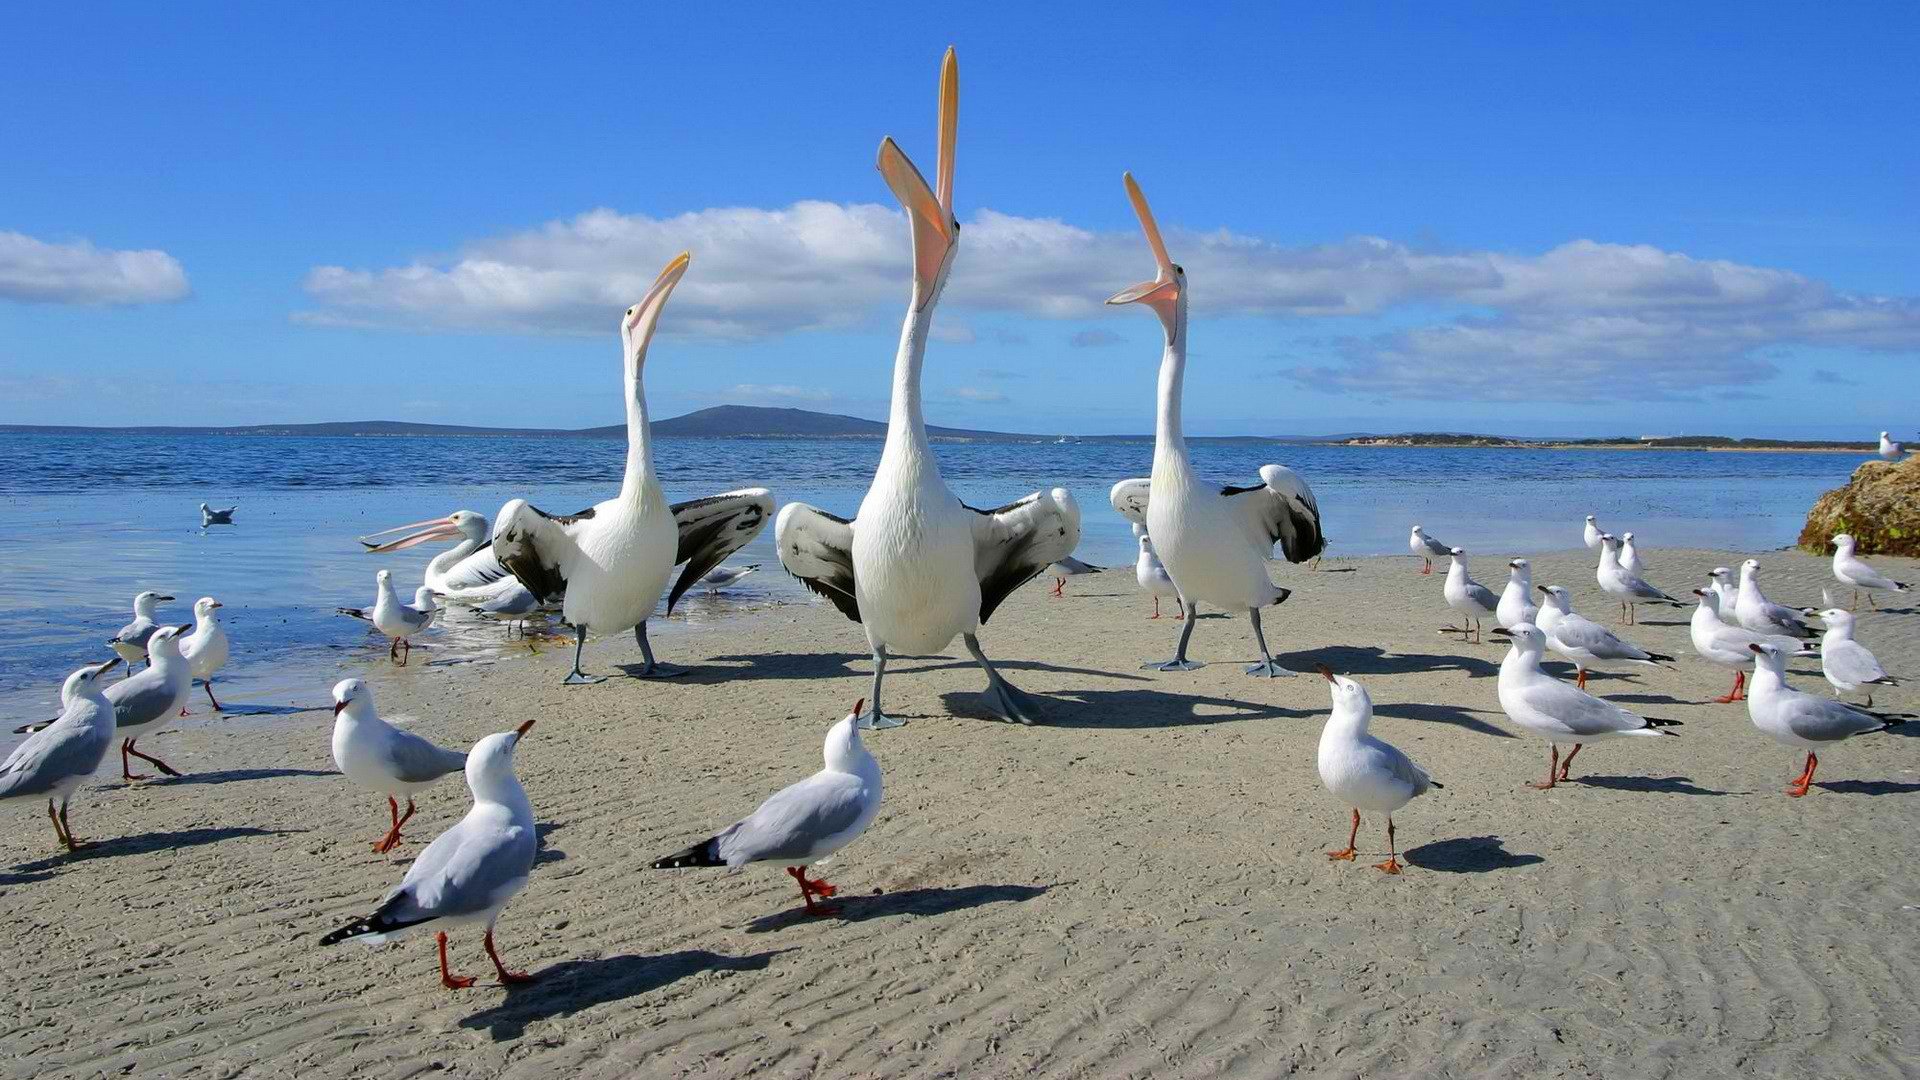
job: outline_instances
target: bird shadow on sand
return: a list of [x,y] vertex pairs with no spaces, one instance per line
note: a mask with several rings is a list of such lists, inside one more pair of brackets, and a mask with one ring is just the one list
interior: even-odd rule
[[1486,836],[1459,837],[1427,844],[1405,851],[1402,856],[1409,864],[1430,871],[1457,873],[1482,873],[1543,863],[1543,857],[1533,854],[1508,852],[1499,836]]
[[1478,718],[1475,710],[1455,706],[1423,703],[1391,703],[1374,707],[1375,715],[1387,717],[1456,725],[1478,733],[1501,738],[1515,738],[1512,733]]
[[[1705,703],[1688,701],[1667,695],[1654,693],[1643,693],[1641,694],[1610,694],[1605,697],[1607,701],[1622,704],[1665,705],[1692,705]],[[1588,681],[1592,681],[1591,674]]]
[[1894,725],[1884,729],[1884,734],[1906,737],[1920,737],[1920,723],[1908,721],[1904,723]]
[[1634,775],[1603,775],[1591,774],[1576,776],[1564,782],[1625,792],[1648,793],[1663,793],[1706,796],[1723,796],[1747,793],[1716,790],[1697,786],[1688,777],[1680,776],[1657,777]]
[[810,916],[804,907],[793,907],[755,919],[746,926],[747,933],[765,933],[823,921],[858,922],[898,916],[934,916],[1004,902],[1024,902],[1042,895],[1054,886],[988,885],[972,885],[952,888],[916,888],[876,894],[846,894],[830,901],[837,913],[831,917]]
[[529,1023],[567,1017],[593,1007],[632,998],[663,988],[689,976],[711,971],[763,971],[775,957],[791,949],[780,949],[736,957],[703,950],[686,950],[654,956],[623,955],[598,959],[566,961],[535,972],[537,981],[509,988],[504,1002],[458,1021],[463,1028],[484,1031],[497,1043],[522,1038]]
[[542,822],[535,825],[536,847],[535,866],[564,860],[568,857],[563,850],[551,846],[549,838],[550,834],[564,827],[566,822]]
[[1312,671],[1315,663],[1324,663],[1338,674],[1352,676],[1422,673],[1449,670],[1465,671],[1470,677],[1492,677],[1498,674],[1498,662],[1480,657],[1444,654],[1390,653],[1376,646],[1334,646],[1276,657],[1283,665],[1296,670]]
[[[307,706],[252,704],[229,704],[216,711],[220,717],[244,717],[289,716],[327,712],[331,706]],[[203,715],[197,710],[192,715]]]
[[[776,653],[761,655],[730,655],[711,658],[714,664],[739,666],[707,667],[688,672],[681,680],[694,683],[723,682],[738,679],[809,679],[853,675],[871,675],[871,655],[847,652],[824,652],[820,653]],[[890,656],[887,671],[889,676],[962,668],[977,669],[977,664],[969,658],[961,659],[943,655],[925,656]],[[995,667],[1008,671],[1028,670],[1144,681],[1151,681],[1135,674],[1059,665],[1039,661],[994,658]]]
[[[262,768],[258,769],[239,769],[185,774],[177,777],[163,778],[140,782],[159,786],[214,785],[238,782],[305,777],[330,777],[338,774],[329,771],[279,768]],[[132,786],[123,782],[121,786]]]
[[[1082,690],[1044,696],[1043,714],[1036,726],[1066,729],[1102,729],[1129,730],[1178,727],[1257,719],[1302,719],[1318,715],[1312,711],[1292,710],[1250,701],[1147,689],[1106,690]],[[979,691],[943,693],[942,702],[947,713],[957,718],[1005,722],[982,702]],[[1233,710],[1223,714],[1199,714],[1199,705]]]
[[151,832],[95,841],[85,841],[78,851],[63,853],[13,867],[16,872],[32,873],[55,869],[65,864],[86,860],[145,854],[160,851],[172,851],[235,839],[259,836],[277,836],[300,833],[308,830],[266,829],[251,827],[220,827]]
[[1842,780],[1816,783],[1812,786],[1828,791],[1841,794],[1856,794],[1876,796],[1920,793],[1920,783],[1889,781]]

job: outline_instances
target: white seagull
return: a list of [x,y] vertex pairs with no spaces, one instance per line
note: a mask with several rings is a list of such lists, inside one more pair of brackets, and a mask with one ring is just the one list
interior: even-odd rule
[[83,842],[73,837],[67,820],[68,804],[72,794],[94,773],[110,748],[115,734],[114,710],[99,684],[107,671],[122,661],[117,658],[80,669],[69,675],[62,689],[63,711],[58,719],[30,735],[0,765],[0,800],[44,798],[58,839],[71,852]]
[[806,878],[807,866],[827,858],[859,837],[875,819],[882,801],[882,777],[880,767],[860,738],[864,701],[830,727],[823,746],[824,767],[810,777],[784,788],[763,802],[752,814],[717,834],[652,863],[652,869],[726,866],[732,870],[752,862],[774,861],[787,863],[786,872],[797,882],[808,915],[833,915],[836,910],[816,903],[814,897],[832,898],[837,888],[824,880]]
[[485,925],[484,947],[503,985],[532,981],[531,976],[506,969],[493,943],[493,927],[504,905],[527,884],[538,848],[533,811],[513,768],[515,747],[536,721],[528,720],[513,731],[488,735],[477,742],[467,756],[465,771],[474,806],[460,822],[434,839],[410,865],[402,881],[373,912],[319,938],[324,947],[353,937],[371,945],[399,940],[424,928],[436,931],[442,986],[455,990],[473,985],[475,978],[451,975],[447,955],[447,929],[458,926]]
[[202,517],[202,524],[203,528],[215,525],[234,525],[233,518],[238,506],[232,506],[222,509],[216,509],[203,502],[199,507]]
[[1596,580],[1601,589],[1619,600],[1622,608],[1622,621],[1629,624],[1637,622],[1637,604],[1655,602],[1683,608],[1683,603],[1665,593],[1636,574],[1628,572],[1619,560],[1620,540],[1609,534],[1603,534],[1601,555],[1596,571]]
[[1320,664],[1318,668],[1331,685],[1333,712],[1323,729],[1318,746],[1317,765],[1320,778],[1329,792],[1352,809],[1352,824],[1347,848],[1327,853],[1332,860],[1352,860],[1356,855],[1355,843],[1362,809],[1386,816],[1390,855],[1387,861],[1375,864],[1376,869],[1395,874],[1400,872],[1391,814],[1431,788],[1444,788],[1399,749],[1369,734],[1368,725],[1374,711],[1366,688]]
[[1672,656],[1647,651],[1623,639],[1596,623],[1574,612],[1569,593],[1563,587],[1542,585],[1538,587],[1546,597],[1534,623],[1545,636],[1547,646],[1576,665],[1577,677],[1575,687],[1585,689],[1588,667],[1608,668],[1617,663],[1632,663],[1650,666],[1674,662]]
[[760,563],[741,565],[724,565],[717,567],[699,579],[699,584],[706,587],[709,595],[715,594],[722,588],[734,584],[760,569]]
[[1804,769],[1785,792],[1793,798],[1806,795],[1818,763],[1817,750],[1851,737],[1878,732],[1905,721],[1905,717],[1873,713],[1833,700],[1793,690],[1785,684],[1785,650],[1774,645],[1757,643],[1749,647],[1759,657],[1748,700],[1750,721],[1758,728],[1785,746],[1808,751]]
[[564,597],[561,616],[575,631],[574,667],[564,681],[571,686],[605,681],[581,670],[581,655],[589,631],[606,634],[632,630],[645,664],[635,675],[644,678],[680,674],[657,663],[647,639],[646,622],[654,613],[675,565],[686,564],[667,599],[668,612],[686,591],[756,535],[773,511],[773,497],[765,488],[748,488],[669,505],[657,476],[642,375],[651,339],[668,297],[687,270],[691,256],[684,251],[668,263],[641,301],[624,312],[620,325],[628,446],[625,472],[619,495],[570,516],[552,516],[519,499],[504,506],[491,547],[499,562],[544,603]]
[[127,664],[126,676],[131,677],[134,663],[147,659],[147,642],[159,625],[154,616],[158,603],[171,602],[176,598],[153,591],[143,591],[133,598],[134,619],[120,629],[107,643]]
[[1148,618],[1155,619],[1161,618],[1160,605],[1163,598],[1174,599],[1178,609],[1174,618],[1178,620],[1185,618],[1184,605],[1180,600],[1178,590],[1164,566],[1155,554],[1150,536],[1143,532],[1137,539],[1139,551],[1135,567],[1137,584],[1154,598],[1154,613]]
[[1500,595],[1495,615],[1498,626],[1508,629],[1522,622],[1535,623],[1538,609],[1532,601],[1532,587],[1530,561],[1517,558],[1509,561],[1510,578]]
[[1294,674],[1275,662],[1264,638],[1260,610],[1285,601],[1291,592],[1273,583],[1266,565],[1277,541],[1287,561],[1299,564],[1318,556],[1326,545],[1317,503],[1309,485],[1291,469],[1275,464],[1261,466],[1257,485],[1224,487],[1200,479],[1190,460],[1182,429],[1183,387],[1187,360],[1188,302],[1186,272],[1171,260],[1143,192],[1129,172],[1123,181],[1157,265],[1156,277],[1109,297],[1108,304],[1145,303],[1160,320],[1166,338],[1158,378],[1156,436],[1151,479],[1126,480],[1125,500],[1142,514],[1157,554],[1180,592],[1186,616],[1173,659],[1145,666],[1160,670],[1189,670],[1201,666],[1185,657],[1199,603],[1247,613],[1262,660],[1244,669],[1257,678]]
[[[373,843],[372,851],[386,853],[398,843],[402,828],[415,812],[413,794],[466,767],[469,754],[441,748],[418,735],[393,727],[377,714],[371,690],[360,680],[349,678],[332,687],[334,723],[331,741],[332,756],[341,773],[357,784],[387,797],[390,809],[390,829],[382,839]],[[401,814],[397,799],[406,798],[406,813]]]
[[104,695],[114,707],[118,734],[122,737],[123,779],[128,781],[148,779],[130,772],[129,755],[148,761],[169,776],[182,775],[157,758],[141,753],[134,748],[137,738],[155,728],[183,707],[192,686],[191,668],[180,650],[179,639],[182,629],[174,626],[162,626],[148,640],[149,667],[107,688]]
[[230,641],[215,612],[224,605],[212,597],[202,597],[194,603],[195,620],[189,635],[181,639],[181,651],[189,666],[192,678],[203,685],[209,700],[216,712],[224,710],[210,688],[215,675],[226,663],[230,654]]
[[1879,445],[1878,452],[1880,457],[1888,461],[1897,461],[1905,455],[1906,451],[1903,443],[1890,439],[1890,433],[1882,430],[1879,434]]
[[1097,573],[1107,568],[1087,563],[1072,556],[1068,556],[1050,563],[1046,571],[1056,577],[1056,581],[1051,593],[1055,598],[1064,596],[1064,585],[1068,577]]
[[1851,612],[1836,607],[1814,613],[1826,627],[1820,649],[1822,672],[1829,683],[1840,693],[1848,693],[1865,686],[1868,692],[1865,706],[1872,707],[1872,687],[1877,686],[1897,686],[1899,681],[1887,674],[1873,654],[1854,639],[1855,618]]
[[1738,579],[1730,567],[1715,567],[1710,573],[1710,588],[1716,594],[1718,603],[1717,611],[1722,621],[1733,620],[1738,598]]
[[1694,589],[1693,594],[1700,600],[1690,620],[1690,641],[1696,653],[1710,662],[1735,669],[1735,680],[1729,693],[1713,700],[1722,704],[1745,700],[1746,671],[1756,662],[1750,647],[1757,643],[1774,643],[1794,655],[1810,655],[1811,650],[1804,648],[1804,642],[1788,636],[1759,634],[1736,625],[1728,625],[1723,619],[1724,608],[1717,589]]
[[[1679,721],[1641,717],[1549,676],[1539,666],[1545,643],[1544,634],[1532,624],[1523,624],[1508,631],[1494,631],[1511,635],[1513,645],[1501,665],[1498,680],[1498,697],[1503,711],[1514,723],[1549,740],[1552,749],[1546,782],[1530,782],[1530,786],[1544,791],[1569,778],[1570,763],[1585,743],[1611,737],[1675,735],[1661,728],[1680,725]],[[1573,746],[1563,761],[1558,757],[1561,744]]]
[[[408,524],[359,538],[368,554],[382,554],[402,550],[432,541],[459,538],[458,543],[430,560],[423,575],[423,583],[435,593],[465,601],[469,594],[483,590],[508,577],[508,571],[500,564],[491,547],[491,525],[486,517],[473,511],[458,510],[444,517]],[[377,537],[414,530],[391,541],[378,542]]]
[[429,627],[440,608],[430,587],[424,585],[416,590],[415,603],[410,606],[401,601],[393,585],[391,571],[383,569],[376,573],[376,601],[371,610],[358,608],[336,608],[337,613],[372,623],[376,630],[390,638],[390,658],[403,667],[408,661],[399,653],[403,646],[410,657],[410,638],[424,632]]
[[1646,568],[1634,541],[1634,533],[1629,531],[1622,534],[1618,561],[1625,572],[1636,577],[1643,577]]
[[944,649],[957,634],[988,677],[984,703],[1001,718],[1031,724],[1042,716],[1038,701],[1006,680],[983,652],[976,633],[1010,593],[1074,549],[1080,537],[1080,509],[1066,488],[1042,490],[990,511],[964,505],[944,483],[922,416],[922,369],[933,315],[958,250],[959,226],[953,212],[954,157],[957,131],[958,64],[950,48],[942,62],[936,183],[931,188],[890,136],[879,145],[878,170],[907,212],[912,236],[913,284],[896,357],[887,438],[873,480],[852,521],[799,502],[785,505],[776,524],[777,549],[784,568],[864,629],[874,661],[869,715],[862,718],[863,727],[894,727],[904,722],[885,716],[880,698],[886,663],[891,652],[926,654]]
[[1444,632],[1459,632],[1464,643],[1472,633],[1472,641],[1477,644],[1481,639],[1481,620],[1488,616],[1497,616],[1499,598],[1490,590],[1469,576],[1467,556],[1464,549],[1456,547],[1450,550],[1451,560],[1443,587],[1443,594],[1447,605],[1462,616],[1462,626],[1445,628]]
[[1835,579],[1854,588],[1853,605],[1857,606],[1860,590],[1866,590],[1869,606],[1877,609],[1873,596],[1874,591],[1879,590],[1903,593],[1910,587],[1906,584],[1893,581],[1856,556],[1856,538],[1842,532],[1831,539],[1836,550],[1832,562],[1832,571]]
[[1768,600],[1759,587],[1759,562],[1750,558],[1742,563],[1734,615],[1738,624],[1754,632],[1809,639],[1816,636],[1814,631],[1804,620],[1800,612]]
[[1433,559],[1446,558],[1451,554],[1452,548],[1438,540],[1425,534],[1422,526],[1417,524],[1411,528],[1408,544],[1410,550],[1414,556],[1423,560],[1423,565],[1419,573],[1423,575],[1431,575]]
[[1583,533],[1583,542],[1588,549],[1596,550],[1600,548],[1604,531],[1598,526],[1595,515],[1590,514],[1585,517]]

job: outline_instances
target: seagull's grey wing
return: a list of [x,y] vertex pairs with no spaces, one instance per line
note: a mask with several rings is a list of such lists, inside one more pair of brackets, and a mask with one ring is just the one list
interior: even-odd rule
[[1268,552],[1277,541],[1288,562],[1303,563],[1322,553],[1325,543],[1317,501],[1309,485],[1294,471],[1284,466],[1269,464],[1260,468],[1261,485],[1252,487],[1227,487],[1222,492],[1239,516],[1242,526],[1255,546]]
[[122,627],[112,640],[123,644],[134,645],[144,648],[153,634],[159,628],[156,621],[144,619],[137,619]]
[[473,606],[491,615],[517,616],[531,613],[539,607],[538,599],[515,579],[511,588],[492,592]]
[[1451,555],[1451,547],[1432,538],[1423,536],[1423,545],[1429,556],[1433,558],[1444,558]]
[[1144,525],[1150,497],[1150,481],[1146,478],[1132,478],[1115,483],[1110,491],[1110,503],[1115,511],[1134,523]]
[[425,783],[464,769],[467,758],[466,754],[445,749],[414,733],[395,728],[392,738],[386,743],[385,750],[389,768],[395,777],[405,783]]
[[1498,604],[1498,596],[1485,586],[1469,578],[1465,585],[1465,590],[1469,598],[1473,603],[1489,612],[1496,611]]
[[1771,601],[1765,601],[1762,607],[1763,617],[1769,622],[1795,636],[1813,636],[1813,632],[1798,611]]
[[175,696],[157,670],[150,668],[106,688],[105,695],[115,708],[116,724],[123,727],[148,723],[160,718],[174,707]]
[[1055,562],[1050,566],[1064,569],[1068,573],[1074,575],[1081,575],[1100,571],[1105,568],[1090,564],[1076,558],[1069,556]]
[[90,774],[97,768],[112,743],[112,728],[104,724],[92,724],[86,714],[99,707],[88,701],[78,701],[51,725],[36,732],[14,750],[0,767],[0,799],[49,793],[60,781]]
[[774,498],[768,489],[756,487],[736,490],[673,505],[679,538],[675,562],[686,566],[670,591],[668,602],[669,613],[684,593],[729,556],[750,542],[773,516]]
[[523,500],[515,499],[504,506],[491,545],[496,560],[544,603],[564,596],[566,585],[565,571],[569,552],[578,549],[569,531],[571,527],[594,516],[592,507],[570,516],[549,515]]
[[1854,641],[1848,640],[1822,650],[1823,663],[1828,673],[1837,677],[1839,681],[1851,684],[1868,684],[1887,678],[1887,673],[1871,652]]
[[1814,742],[1838,741],[1854,736],[1882,730],[1888,726],[1886,722],[1866,712],[1848,706],[1838,701],[1797,692],[1779,702],[1787,726],[1796,736]]
[[1410,788],[1413,796],[1424,794],[1432,784],[1431,776],[1401,750],[1381,740],[1370,737],[1364,747],[1370,753],[1373,762]]
[[1552,634],[1569,648],[1585,650],[1602,659],[1629,660],[1651,660],[1650,654],[1594,622],[1578,615],[1563,616]]
[[1561,723],[1576,735],[1592,736],[1640,729],[1649,726],[1644,719],[1624,709],[1588,694],[1570,685],[1556,681],[1544,680],[1526,685],[1524,692],[1528,704]]
[[1623,583],[1631,593],[1637,597],[1648,599],[1659,599],[1679,603],[1678,601],[1639,576],[1627,574],[1623,571]]
[[859,779],[849,774],[822,772],[788,787],[770,797],[748,817],[715,837],[716,854],[729,865],[766,860],[802,861],[812,858],[819,843],[854,826],[865,807],[864,789]]
[[1849,583],[1854,584],[1861,588],[1884,590],[1897,590],[1905,587],[1894,581],[1863,561],[1856,559],[1847,563],[1847,571],[1850,576]]
[[980,621],[985,623],[1006,596],[1054,562],[1069,556],[1080,539],[1080,517],[1077,503],[1065,488],[1038,491],[1012,503],[988,511],[972,508],[976,571],[981,589]]
[[784,568],[810,590],[828,599],[843,614],[855,622],[861,621],[857,600],[851,549],[853,538],[853,523],[804,503],[791,502],[781,509],[776,521],[775,536],[778,555]]
[[414,862],[400,885],[381,906],[375,917],[389,920],[395,928],[439,918],[475,914],[501,903],[524,883],[534,863],[537,843],[534,831],[514,824],[499,828],[473,826],[466,819],[436,839]]

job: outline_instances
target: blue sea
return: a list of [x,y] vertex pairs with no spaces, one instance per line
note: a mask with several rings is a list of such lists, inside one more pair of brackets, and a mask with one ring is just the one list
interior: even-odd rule
[[[333,608],[371,604],[375,570],[389,567],[410,594],[435,546],[375,557],[363,553],[356,536],[466,508],[489,515],[515,496],[558,514],[590,505],[616,492],[626,451],[623,439],[435,437],[356,438],[0,434],[0,617],[0,718],[14,724],[52,715],[60,681],[74,666],[108,657],[104,642],[130,618],[130,596],[149,588],[178,597],[160,617],[188,623],[194,597],[217,596],[235,655],[221,682],[224,701],[263,716],[320,703],[344,664],[384,657],[385,646]],[[1196,464],[1221,481],[1252,482],[1261,463],[1287,463],[1310,481],[1323,511],[1330,557],[1402,553],[1410,524],[1492,558],[1572,547],[1589,512],[1613,529],[1632,528],[1646,547],[1710,547],[1762,551],[1790,545],[1817,494],[1842,484],[1862,457],[1847,454],[1570,451],[1196,444]],[[1081,557],[1097,564],[1132,563],[1130,528],[1107,505],[1112,482],[1148,473],[1150,444],[1057,444],[942,444],[935,447],[948,483],[970,504],[992,507],[1046,485],[1070,487],[1084,511]],[[750,484],[851,517],[864,493],[882,448],[878,440],[664,440],[656,445],[661,476],[670,499],[681,500]],[[722,617],[737,604],[807,597],[777,566],[770,527],[732,561],[764,563],[764,569],[718,600],[682,603],[690,618]],[[416,662],[462,647],[494,648],[499,627],[455,623]],[[233,527],[200,528],[200,502],[239,506]]]

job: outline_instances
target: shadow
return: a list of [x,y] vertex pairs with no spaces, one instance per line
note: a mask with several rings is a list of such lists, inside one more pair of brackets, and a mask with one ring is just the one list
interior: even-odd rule
[[[1143,689],[1103,691],[1083,690],[1065,694],[1043,696],[1043,713],[1036,728],[1131,730],[1174,727],[1248,720],[1285,718],[1302,719],[1325,715],[1326,710],[1291,710],[1249,701]],[[986,708],[976,690],[942,694],[943,708],[953,717],[1006,722]],[[1199,715],[1197,708],[1203,705],[1234,710],[1228,715]]]
[[1679,776],[1660,777],[1638,776],[1576,775],[1566,782],[1619,791],[1650,793],[1664,793],[1709,796],[1723,796],[1735,794],[1745,794],[1703,788],[1691,783],[1690,778]]
[[54,874],[49,870],[28,873],[22,873],[0,872],[0,887],[14,886],[51,879]]
[[289,716],[310,713],[324,713],[330,711],[330,706],[311,706],[243,705],[226,705],[217,712],[221,717],[236,716],[240,717],[261,716]]
[[1332,574],[1357,573],[1359,569],[1358,567],[1337,567],[1333,568],[1315,569],[1310,572],[1319,573]]
[[1507,852],[1498,836],[1458,837],[1426,844],[1403,853],[1403,858],[1410,864],[1429,871],[1460,873],[1481,873],[1542,863],[1544,859],[1539,855]]
[[564,851],[550,846],[548,837],[551,833],[565,827],[565,822],[536,823],[535,827],[537,848],[534,863],[536,867],[553,862],[564,861],[567,857]]
[[1903,737],[1920,737],[1920,724],[1908,721],[1885,728],[1883,733]]
[[1375,715],[1426,722],[1435,722],[1456,725],[1478,733],[1501,738],[1515,738],[1513,733],[1478,718],[1475,710],[1455,706],[1419,703],[1394,703],[1374,706]]
[[[922,888],[838,898],[831,902],[838,908],[837,921],[854,923],[902,915],[935,916],[1000,902],[1024,902],[1044,894],[1053,886],[973,885],[954,888]],[[746,926],[747,933],[764,933],[821,921],[821,917],[807,915],[804,905],[756,918]]]
[[[1104,677],[1125,681],[1152,682],[1151,678],[1133,671],[1080,668],[1023,660],[1005,660],[990,657],[995,667],[1003,672],[1018,671],[1042,671],[1096,677]],[[938,659],[944,662],[931,662],[907,667],[890,658],[887,673],[889,677],[899,674],[923,673],[947,670],[966,670],[979,671],[979,665],[971,659],[957,660]]]
[[1873,796],[1920,793],[1920,783],[1889,781],[1842,780],[1838,781],[1817,783],[1813,786],[1832,792],[1844,794],[1857,794]]
[[[871,656],[863,653],[833,652],[823,653],[732,655],[711,657],[709,666],[691,670],[677,678],[689,683],[714,683],[742,679],[813,679],[825,677],[871,674]],[[956,669],[978,669],[972,658],[958,659],[946,655],[918,656],[889,656],[887,676]],[[1147,681],[1152,680],[1130,673],[1058,665],[1038,661],[992,657],[994,665],[1003,671],[1035,671]],[[740,666],[714,667],[715,663]]]
[[[1577,678],[1578,669],[1574,664],[1549,659],[1541,664],[1541,670],[1572,684]],[[1606,671],[1595,669],[1589,669],[1587,679],[1588,683],[1630,680],[1636,679],[1636,672]]]
[[[329,777],[339,775],[330,771],[299,769],[268,768],[264,769],[242,769],[200,773],[191,773],[171,778],[158,778],[140,783],[160,786],[211,785],[248,781],[300,777]],[[121,786],[131,786],[122,782]]]
[[1666,627],[1685,627],[1690,625],[1690,620],[1664,620],[1642,619],[1633,624],[1629,624],[1629,630],[1633,625],[1643,626]]
[[670,985],[686,977],[710,971],[763,971],[774,957],[791,950],[773,950],[736,958],[703,950],[686,950],[657,956],[624,955],[593,960],[566,961],[535,972],[537,982],[507,988],[506,998],[498,1005],[461,1019],[460,1027],[485,1031],[495,1042],[516,1040],[524,1035],[530,1023],[569,1016],[592,1007],[636,997]]
[[[1470,656],[1410,653],[1391,654],[1377,646],[1333,646],[1316,650],[1275,656],[1285,667],[1312,672],[1314,663],[1325,663],[1338,674],[1351,676],[1418,673],[1449,670],[1465,671],[1470,677],[1497,677],[1499,660]],[[1496,657],[1505,655],[1506,645],[1495,641],[1491,647],[1498,647]]]
[[[15,871],[32,872],[54,869],[65,863],[101,858],[109,858],[192,847],[252,836],[277,836],[305,832],[301,830],[264,829],[251,827],[225,827],[221,828],[198,828],[174,831],[141,833],[131,836],[86,842],[78,851],[61,854],[13,867]],[[76,833],[85,831],[76,827]]]
[[[1669,695],[1649,693],[1645,694],[1611,694],[1606,696],[1606,700],[1615,703],[1657,705],[1692,705],[1701,703],[1675,698]],[[1588,682],[1593,681],[1591,674]]]

